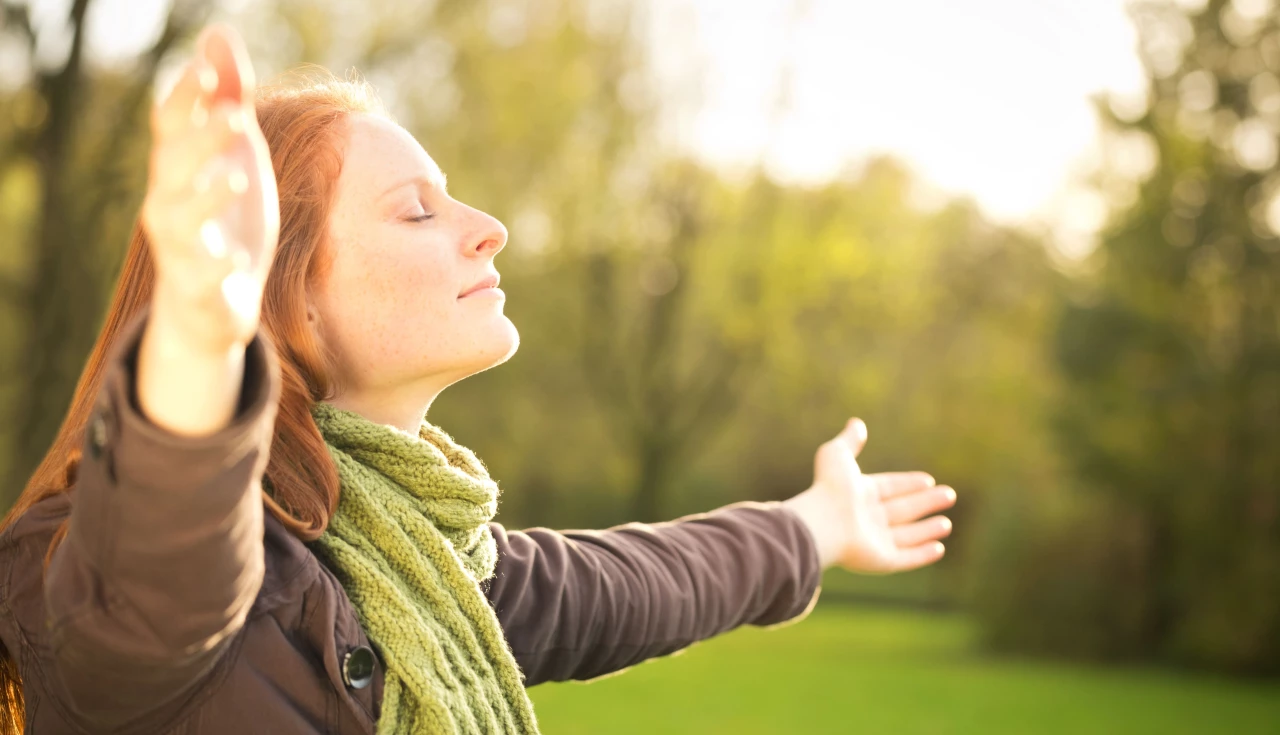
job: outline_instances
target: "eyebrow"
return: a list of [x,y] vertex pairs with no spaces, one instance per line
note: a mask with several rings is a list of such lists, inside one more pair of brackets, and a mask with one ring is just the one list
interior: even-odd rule
[[378,197],[378,202],[390,194],[408,185],[420,185],[425,184],[429,186],[436,186],[443,192],[447,193],[447,176],[438,167],[432,174],[424,175],[416,175],[400,181],[385,190]]

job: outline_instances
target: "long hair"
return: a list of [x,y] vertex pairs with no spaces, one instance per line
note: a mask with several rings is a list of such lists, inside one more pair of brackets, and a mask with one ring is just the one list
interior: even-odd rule
[[[313,540],[322,534],[337,506],[340,485],[336,470],[310,410],[313,403],[333,396],[331,358],[315,338],[306,318],[306,289],[329,267],[325,237],[333,191],[341,168],[346,116],[355,113],[386,114],[370,85],[360,80],[341,80],[318,68],[302,77],[302,82],[261,87],[255,98],[256,115],[270,150],[280,203],[280,237],[263,295],[260,326],[279,357],[282,385],[264,485],[271,491],[262,493],[267,510],[300,539]],[[134,224],[124,263],[102,328],[76,386],[69,410],[50,448],[0,525],[2,532],[39,501],[67,491],[74,485],[85,428],[101,386],[106,363],[122,330],[149,303],[156,279],[148,239],[140,220]],[[21,734],[25,725],[25,705],[19,671],[10,653],[0,643],[0,735]],[[66,520],[57,528],[44,559],[45,567],[67,530]]]

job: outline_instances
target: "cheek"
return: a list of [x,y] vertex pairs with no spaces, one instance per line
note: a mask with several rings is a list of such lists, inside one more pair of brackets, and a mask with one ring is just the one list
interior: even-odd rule
[[420,362],[432,347],[433,337],[445,334],[456,305],[456,286],[448,263],[441,256],[445,249],[430,244],[398,241],[392,236],[384,236],[380,242],[352,241],[338,243],[329,279],[320,298],[327,313],[321,317],[333,329],[326,329],[326,336],[333,341],[342,361],[351,371],[369,378],[371,373],[384,371],[404,362]]

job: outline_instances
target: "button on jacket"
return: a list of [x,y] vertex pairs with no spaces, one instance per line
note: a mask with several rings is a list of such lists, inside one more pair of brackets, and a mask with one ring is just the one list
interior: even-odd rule
[[[372,734],[382,696],[383,668],[341,585],[309,549],[263,509],[260,480],[269,449],[279,391],[278,366],[261,338],[249,345],[241,401],[231,424],[209,437],[177,437],[148,422],[132,395],[137,348],[146,319],[143,313],[128,327],[114,353],[84,439],[85,449],[73,489],[39,502],[0,536],[0,637],[21,671],[27,701],[27,735],[86,733],[223,735],[227,733]],[[529,686],[548,681],[594,678],[679,649],[743,624],[772,625],[805,615],[817,599],[821,569],[813,539],[798,517],[779,503],[746,502],[660,524],[629,523],[601,531],[508,530],[491,522],[499,553],[495,575],[482,585]],[[69,530],[44,571],[43,561],[56,528],[70,516]]]

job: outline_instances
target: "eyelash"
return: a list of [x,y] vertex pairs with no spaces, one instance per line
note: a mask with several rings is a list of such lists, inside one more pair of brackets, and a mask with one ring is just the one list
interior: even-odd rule
[[428,220],[434,218],[435,213],[426,213],[426,214],[418,216],[408,218],[408,221],[418,223],[420,223]]

